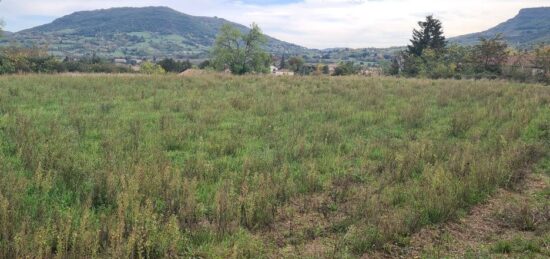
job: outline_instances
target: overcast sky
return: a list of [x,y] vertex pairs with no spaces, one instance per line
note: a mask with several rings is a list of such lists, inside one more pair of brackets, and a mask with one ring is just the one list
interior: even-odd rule
[[167,6],[190,15],[216,16],[247,25],[253,22],[258,23],[265,33],[280,39],[312,48],[349,47],[385,47],[406,45],[416,22],[430,13],[442,20],[447,37],[485,30],[516,15],[521,8],[531,7],[550,6],[550,0],[439,0],[435,1],[421,0],[21,0],[0,0],[0,17],[5,21],[7,31],[17,31],[50,22],[59,17],[77,11],[126,6]]

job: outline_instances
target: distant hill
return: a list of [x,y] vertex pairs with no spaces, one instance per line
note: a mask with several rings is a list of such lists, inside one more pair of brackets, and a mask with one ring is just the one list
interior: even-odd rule
[[523,48],[528,48],[542,42],[550,43],[550,7],[542,7],[538,8],[529,8],[520,10],[519,14],[513,18],[490,29],[485,31],[452,38],[449,40],[458,44],[471,45],[477,43],[480,37],[492,37],[498,34],[502,34],[504,38],[510,45]]
[[[51,23],[15,33],[4,39],[4,44],[8,41],[14,41],[25,46],[32,46],[39,45],[48,46],[50,52],[57,56],[77,56],[88,55],[92,53],[106,57],[144,57],[203,58],[207,56],[208,50],[213,44],[219,30],[223,25],[228,23],[243,31],[249,31],[248,27],[218,18],[190,16],[166,7],[146,7],[144,8],[118,8],[90,11],[77,12],[57,19]],[[269,37],[268,37],[267,50],[272,53],[302,53],[308,49]]]

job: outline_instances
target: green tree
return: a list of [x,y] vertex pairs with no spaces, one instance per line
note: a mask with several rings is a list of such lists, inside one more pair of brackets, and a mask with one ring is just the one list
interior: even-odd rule
[[303,58],[296,56],[292,57],[288,60],[288,62],[289,68],[293,71],[297,73],[299,73],[302,71],[305,64],[305,62]]
[[408,45],[407,54],[416,56],[420,57],[425,49],[429,48],[437,52],[439,52],[445,49],[447,43],[443,33],[442,22],[436,19],[431,15],[427,16],[425,21],[419,21],[418,24],[420,27],[420,29],[413,29],[413,38],[411,41],[412,45]]
[[330,67],[328,65],[324,65],[322,68],[323,75],[324,74],[326,75],[330,74]]
[[502,35],[497,35],[492,38],[480,38],[480,43],[473,48],[472,55],[473,62],[476,68],[476,72],[486,72],[498,74],[502,74],[502,69],[507,60],[509,56],[508,46],[506,42],[503,40]]
[[160,65],[152,63],[153,62],[145,61],[147,62],[143,62],[140,67],[140,71],[145,74],[163,74],[167,72],[160,66]]
[[256,24],[252,24],[251,29],[248,33],[244,34],[233,26],[225,24],[221,29],[217,37],[212,53],[212,59],[215,69],[222,70],[228,68],[235,74],[243,74],[256,72],[265,73],[269,72],[270,56],[261,48],[267,41],[260,28]]
[[535,58],[534,63],[535,67],[536,67],[542,71],[537,75],[537,76],[540,81],[543,81],[547,83],[550,83],[550,46],[540,45],[535,51]]
[[170,58],[169,59],[165,59],[159,62],[158,64],[167,72],[172,72],[179,73],[184,71],[192,67],[192,65],[189,60],[181,62],[182,61],[175,61],[174,59]]
[[354,64],[353,62],[341,62],[335,69],[333,76],[340,76],[356,74],[358,70],[358,69]]
[[211,64],[210,60],[205,60],[203,61],[198,65],[199,69],[205,69],[211,66]]

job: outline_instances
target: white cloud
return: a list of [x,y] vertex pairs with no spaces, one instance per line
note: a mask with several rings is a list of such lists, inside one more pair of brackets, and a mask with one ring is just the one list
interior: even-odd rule
[[448,37],[484,30],[514,16],[523,7],[550,6],[550,0],[439,0],[435,1],[423,0],[305,0],[299,3],[263,6],[247,4],[243,1],[227,0],[181,0],[118,0],[4,0],[0,5],[0,16],[6,20],[8,29],[16,30],[34,26],[75,11],[124,6],[168,6],[182,12],[194,15],[217,16],[243,24],[258,23],[266,33],[277,38],[309,47],[317,48],[338,47],[383,47],[407,44],[412,30],[419,19],[428,14],[433,14],[442,20]]

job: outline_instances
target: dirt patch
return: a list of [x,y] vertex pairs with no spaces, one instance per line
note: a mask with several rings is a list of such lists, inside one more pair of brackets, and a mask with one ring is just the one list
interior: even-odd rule
[[456,221],[426,228],[413,235],[409,247],[401,252],[401,257],[412,258],[418,258],[427,256],[443,257],[464,257],[468,255],[479,255],[480,251],[485,251],[494,244],[499,241],[511,239],[518,236],[527,239],[533,238],[535,234],[533,231],[521,231],[504,224],[498,216],[509,207],[512,200],[517,201],[526,201],[534,198],[537,194],[542,192],[549,187],[549,180],[547,176],[541,175],[530,175],[525,179],[520,192],[501,189],[496,193],[486,202],[475,207],[471,210],[469,215]]

